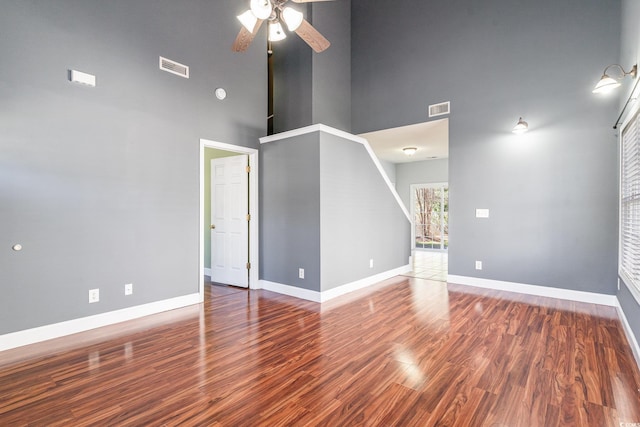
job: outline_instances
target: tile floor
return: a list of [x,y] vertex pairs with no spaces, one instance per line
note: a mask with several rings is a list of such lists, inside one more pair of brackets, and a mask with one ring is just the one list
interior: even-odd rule
[[413,262],[412,271],[404,274],[406,276],[437,281],[446,282],[448,271],[448,252],[439,252],[415,250],[413,254]]

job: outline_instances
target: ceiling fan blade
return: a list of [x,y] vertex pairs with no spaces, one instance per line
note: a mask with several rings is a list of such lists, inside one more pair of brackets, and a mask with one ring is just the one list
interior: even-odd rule
[[330,42],[310,24],[307,20],[303,19],[301,25],[294,32],[307,43],[315,52],[319,53],[325,50],[330,46]]
[[257,33],[263,21],[258,19],[254,27],[253,32],[249,32],[243,25],[240,30],[233,44],[232,49],[235,52],[242,52],[246,50],[249,46]]

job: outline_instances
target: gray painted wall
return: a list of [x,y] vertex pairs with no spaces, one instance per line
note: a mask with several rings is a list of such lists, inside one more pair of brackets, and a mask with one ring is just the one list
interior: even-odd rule
[[[424,122],[428,104],[451,100],[449,177],[450,189],[450,225],[449,274],[612,294],[616,292],[617,208],[616,139],[611,127],[617,100],[597,98],[590,92],[605,66],[618,60],[620,1],[544,0],[526,3],[506,0],[434,2],[402,0],[390,6],[380,1],[352,0],[352,117],[354,134]],[[509,132],[521,115],[529,122],[531,131],[519,139]],[[474,219],[474,208],[490,208],[489,220]],[[382,30],[390,22],[404,23],[394,27],[394,38]],[[474,260],[483,260],[483,271],[474,270]]]
[[[316,291],[320,291],[320,232],[320,167],[319,136],[316,132],[292,138],[262,144],[260,154],[260,279]],[[305,268],[305,279],[298,279],[298,268]]]
[[[321,282],[323,291],[408,264],[410,253],[410,224],[363,145],[331,134],[321,133],[320,138],[321,237]],[[369,267],[369,259],[374,259],[373,268]]]
[[351,0],[340,0],[335,2],[315,3],[306,5],[296,4],[295,8],[304,12],[307,20],[331,42],[331,46],[323,52],[315,53],[307,44],[294,34],[290,34],[284,41],[273,43],[274,75],[274,133],[278,133],[320,123],[349,132],[351,128],[351,76],[350,59],[351,55],[350,22]]
[[[273,57],[274,101],[274,134],[303,127],[312,124],[312,58],[313,52],[304,41],[294,34],[290,34],[285,40],[272,43]],[[305,18],[309,18],[309,5],[296,4],[294,8],[305,13]]]
[[[410,252],[410,223],[403,214],[363,145],[323,132],[315,132],[263,144],[260,151],[261,172],[260,191],[260,218],[261,240],[260,253],[261,279],[315,291],[324,291],[408,264]],[[305,279],[298,279],[298,268],[305,268]],[[369,268],[370,258],[374,258],[374,269]]]
[[337,1],[312,3],[312,22],[331,43],[331,47],[319,54],[313,53],[312,105],[312,124],[321,123],[347,132],[351,132],[351,0],[339,0]]
[[[622,5],[622,24],[621,47],[620,64],[627,69],[634,64],[638,63],[640,59],[640,28],[637,23],[640,22],[640,3],[634,0],[623,0]],[[636,340],[640,342],[640,301],[636,300],[627,287],[627,285],[621,279],[621,288],[618,292],[618,299],[628,321],[634,333]],[[635,82],[628,78],[624,79],[624,85],[621,89],[622,94],[620,98],[620,109],[629,95]]]
[[[266,53],[253,47],[240,56],[229,49],[240,27],[234,18],[245,7],[233,1],[212,2],[204,0],[172,1],[7,0],[2,3],[0,48],[5,65],[0,71],[0,199],[0,334],[26,329],[198,292],[199,273],[199,138],[255,147],[266,130]],[[191,78],[187,80],[158,70],[158,59],[161,55],[191,66]],[[97,88],[80,87],[67,81],[67,69],[76,69],[97,75]],[[218,86],[225,87],[230,96],[222,103],[211,93]],[[100,288],[100,303],[88,304],[88,289]],[[124,283],[134,283],[134,295],[124,297]],[[24,245],[21,253],[10,250],[15,242]],[[259,35],[255,44],[265,44],[264,35]]]
[[439,183],[448,182],[448,159],[436,159],[416,162],[400,163],[396,165],[396,178],[397,176],[396,188],[403,202],[409,211],[411,211],[411,185],[416,184]]

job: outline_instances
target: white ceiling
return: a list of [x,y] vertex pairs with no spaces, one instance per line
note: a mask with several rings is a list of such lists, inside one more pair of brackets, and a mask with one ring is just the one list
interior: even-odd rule
[[[448,118],[395,128],[372,132],[359,135],[367,140],[379,159],[394,163],[403,163],[426,160],[437,158],[448,158],[448,147],[449,131]],[[401,150],[405,147],[415,147],[419,150],[412,156],[408,156]]]

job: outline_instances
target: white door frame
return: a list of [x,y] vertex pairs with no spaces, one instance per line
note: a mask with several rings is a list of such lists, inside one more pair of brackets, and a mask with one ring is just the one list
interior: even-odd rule
[[246,147],[204,139],[200,139],[200,151],[199,160],[200,182],[199,237],[199,288],[200,302],[204,301],[204,214],[204,152],[205,148],[213,148],[241,154],[247,154],[249,158],[249,165],[251,169],[249,176],[249,213],[251,217],[249,224],[249,240],[250,244],[249,253],[249,261],[251,265],[249,272],[249,289],[259,289],[258,281],[259,279],[259,256],[258,247],[259,240],[258,225],[259,221],[258,212],[258,150]]

